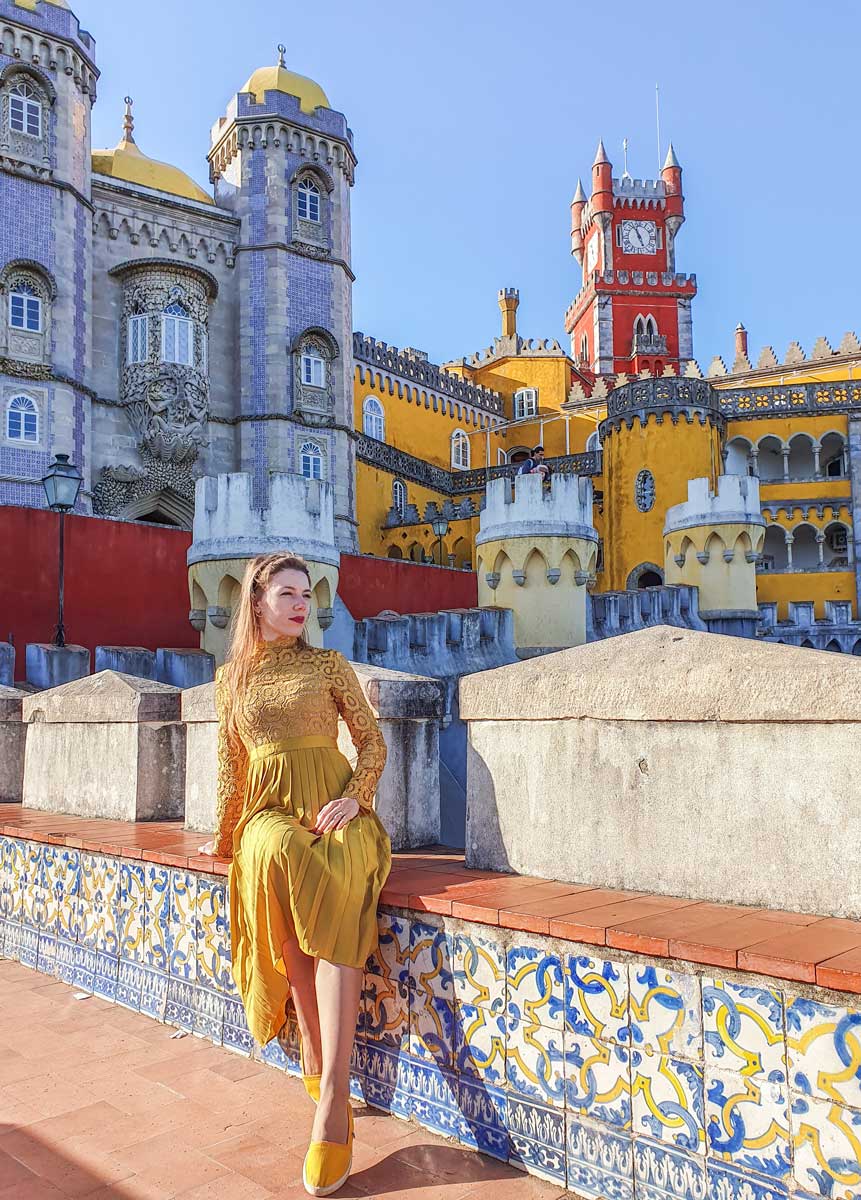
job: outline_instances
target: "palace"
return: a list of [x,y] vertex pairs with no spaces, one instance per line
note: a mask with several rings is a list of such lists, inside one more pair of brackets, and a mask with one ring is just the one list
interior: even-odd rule
[[[742,605],[731,586],[714,613],[761,607],[772,622],[831,621],[849,627],[857,617],[861,467],[861,343],[848,333],[835,349],[820,336],[807,354],[794,342],[781,359],[768,347],[753,362],[741,325],[731,366],[716,357],[704,373],[693,356],[695,276],[678,271],[676,242],[685,218],[682,169],[671,145],[658,180],[617,177],[600,142],[586,189],[578,181],[571,207],[571,252],[582,269],[582,285],[563,318],[570,343],[521,336],[516,288],[499,291],[500,331],[487,348],[435,365],[418,349],[394,347],[352,329],[349,201],[357,162],[351,130],[319,85],[289,70],[283,59],[254,71],[212,125],[208,155],[211,190],[145,153],[155,139],[127,101],[120,139],[114,148],[91,150],[90,123],[99,78],[94,44],[64,0],[0,0],[0,506],[42,506],[41,479],[56,452],[68,454],[84,475],[79,512],[192,529],[196,480],[242,472],[249,476],[249,511],[268,509],[274,476],[285,473],[330,485],[335,545],[339,551],[474,569],[497,604],[537,568],[531,559],[514,568],[505,535],[481,537],[485,486],[543,443],[554,475],[590,480],[594,547],[551,567],[544,551],[534,547],[550,586],[569,568],[593,595],[688,584],[723,594],[703,579],[716,536],[726,563],[743,553],[755,579]],[[743,494],[718,483],[723,474],[756,480]],[[706,480],[702,512],[679,514]],[[569,500],[578,511],[587,500],[582,489]],[[700,528],[703,543],[676,533]]]

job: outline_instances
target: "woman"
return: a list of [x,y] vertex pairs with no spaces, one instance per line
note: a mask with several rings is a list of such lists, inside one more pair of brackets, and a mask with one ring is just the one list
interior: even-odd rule
[[[353,1127],[349,1096],[349,1070],[365,961],[377,944],[377,902],[391,863],[390,841],[372,805],[386,755],[385,743],[352,669],[339,653],[310,647],[304,633],[313,596],[305,562],[285,553],[256,557],[247,567],[235,613],[228,661],[215,676],[218,725],[217,833],[201,851],[232,859],[229,874],[232,970],[253,1036],[264,1045],[282,1030],[291,994],[301,1038],[303,1082],[318,1105],[303,1173],[304,1188],[313,1196],[329,1195],[345,1183],[351,1167]],[[345,720],[359,755],[354,772],[336,747],[339,714]]]

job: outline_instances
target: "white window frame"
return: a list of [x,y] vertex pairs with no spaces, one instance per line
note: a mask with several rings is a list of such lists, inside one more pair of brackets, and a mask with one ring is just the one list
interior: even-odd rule
[[[6,416],[5,433],[8,441],[26,444],[38,444],[40,439],[40,424],[38,403],[30,396],[20,393],[11,397],[6,406]],[[12,431],[12,423],[13,413],[20,421],[20,434],[16,436]],[[29,416],[32,420],[34,428],[31,434],[27,433],[26,420]]]
[[[43,137],[43,106],[33,88],[25,82],[21,82],[11,88],[9,95],[9,127],[11,131],[38,140]],[[31,127],[31,120],[35,121],[35,130]]]
[[538,388],[522,388],[514,393],[514,419],[519,420],[538,415]]
[[[41,298],[33,287],[28,284],[23,284],[12,290],[9,295],[9,308],[8,315],[10,328],[32,333],[41,333],[43,329],[43,306]],[[15,309],[16,300],[20,302],[21,308],[20,318],[16,318]],[[31,311],[35,312],[37,324],[35,327],[30,323]]]
[[300,464],[300,473],[307,479],[320,480],[324,478],[323,464],[324,453],[321,447],[316,443],[310,441],[302,443],[299,454]]
[[201,341],[200,342],[201,351],[199,368],[202,374],[208,375],[208,333],[206,328],[202,328],[200,332]]
[[392,506],[402,518],[404,516],[407,503],[407,490],[405,484],[400,480],[394,480],[392,486]]
[[385,442],[385,411],[378,399],[372,396],[367,396],[363,403],[363,434],[381,442]]
[[598,451],[601,448],[600,437],[598,430],[594,430],[588,437],[586,443],[586,452]]
[[310,350],[303,350],[301,354],[301,377],[303,386],[312,387],[323,389],[326,385],[326,361],[320,354]]
[[[161,361],[190,367],[194,366],[194,323],[183,306],[172,303],[162,314],[162,328]],[[183,357],[183,347],[185,352]]]
[[149,318],[145,315],[133,315],[128,318],[127,325],[127,364],[141,364],[147,362],[149,351]]
[[451,436],[451,465],[453,469],[460,470],[470,469],[471,462],[470,445],[467,434],[462,430],[454,430]]
[[320,187],[313,181],[307,178],[301,180],[297,186],[297,215],[299,219],[317,224],[321,223],[321,216],[322,208]]

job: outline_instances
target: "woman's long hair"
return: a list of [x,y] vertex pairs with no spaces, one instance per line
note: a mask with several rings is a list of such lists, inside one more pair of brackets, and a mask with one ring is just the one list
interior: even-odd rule
[[[238,739],[237,716],[246,687],[251,666],[261,638],[260,621],[255,609],[255,603],[276,573],[285,570],[293,570],[303,573],[311,584],[309,568],[303,558],[287,553],[274,553],[256,557],[248,563],[240,588],[240,594],[233,607],[228,652],[222,675],[227,690],[226,721],[228,735],[234,740]],[[309,646],[304,628],[297,640],[300,645]]]

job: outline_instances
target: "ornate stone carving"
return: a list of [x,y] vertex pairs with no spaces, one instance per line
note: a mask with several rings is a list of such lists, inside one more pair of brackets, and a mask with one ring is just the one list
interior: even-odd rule
[[206,429],[208,418],[208,387],[206,381],[199,373],[172,363],[162,363],[154,379],[148,371],[138,371],[137,378],[126,385],[127,414],[142,451],[148,451],[154,458],[175,463],[193,462],[197,458],[200,448],[207,444]]
[[[52,86],[39,74],[18,64],[10,64],[0,76],[0,161],[6,169],[23,172],[41,178],[51,177],[52,169],[50,146],[50,108],[56,94]],[[39,104],[41,108],[40,131],[38,136],[14,130],[11,125],[10,100],[14,89],[26,88],[28,98]]]
[[115,516],[145,517],[149,511],[158,510],[163,516],[181,527],[190,528],[193,514],[195,485],[197,476],[193,463],[170,461],[157,458],[144,449],[141,453],[142,466],[122,465],[103,468],[99,482],[93,487],[93,508],[96,513]]
[[[329,425],[334,421],[335,405],[333,360],[337,353],[337,347],[327,331],[308,330],[295,343],[293,353],[294,399],[294,412],[310,425]],[[322,387],[306,383],[303,376],[303,358],[305,354],[315,355],[324,362],[325,381]]]

